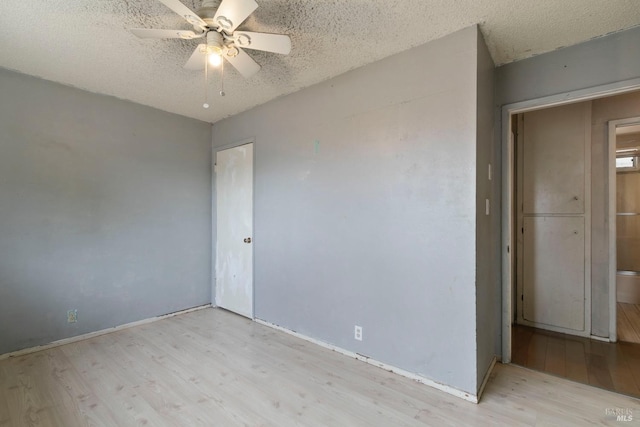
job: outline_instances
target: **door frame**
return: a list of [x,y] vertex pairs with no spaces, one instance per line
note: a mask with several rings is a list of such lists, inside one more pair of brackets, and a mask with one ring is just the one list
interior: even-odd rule
[[255,137],[245,138],[229,144],[212,147],[211,180],[212,200],[211,198],[212,210],[212,217],[211,221],[212,227],[212,248],[211,271],[211,303],[212,307],[216,307],[216,266],[217,254],[216,250],[217,244],[217,204],[216,181],[216,161],[218,152],[248,144],[253,144],[252,173],[252,210],[251,214],[252,228],[251,259],[252,269],[251,286],[252,290],[251,313],[251,319],[255,320],[255,237],[256,233],[255,222],[255,193],[256,176],[255,172],[256,166],[256,150]]
[[[515,296],[514,287],[515,261],[516,234],[513,220],[515,213],[514,204],[516,183],[515,178],[515,149],[512,134],[511,117],[515,114],[572,103],[600,98],[640,90],[640,78],[609,84],[518,102],[503,105],[500,112],[501,142],[500,146],[501,158],[501,250],[502,270],[501,274],[502,290],[502,324],[501,329],[502,355],[501,359],[503,363],[510,363],[512,350],[512,322],[514,318],[514,300]],[[615,303],[611,311],[611,300],[615,300],[615,272],[612,279],[610,270],[609,279],[610,322],[610,340],[616,338],[615,312]],[[611,233],[609,239],[609,251],[611,247]]]
[[640,124],[640,117],[632,117],[623,119],[611,120],[608,123],[607,153],[608,169],[608,212],[609,218],[614,218],[614,220],[610,220],[608,229],[609,239],[608,243],[609,259],[609,273],[608,277],[610,289],[609,299],[610,313],[614,313],[610,317],[610,340],[613,342],[617,341],[617,219],[617,192],[616,147],[617,143],[616,128],[631,125],[636,125]]

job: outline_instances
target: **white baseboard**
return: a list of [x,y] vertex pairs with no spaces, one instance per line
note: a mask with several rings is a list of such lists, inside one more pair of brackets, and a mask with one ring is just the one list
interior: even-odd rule
[[[286,333],[320,346],[337,352],[347,356],[367,363],[385,370],[405,377],[434,388],[449,394],[463,399],[470,402],[478,403],[479,399],[479,394],[475,395],[459,390],[455,388],[404,370],[384,363],[363,355],[358,354],[310,337],[274,324],[256,318],[254,321],[260,324]],[[495,363],[495,358],[489,371],[490,372]],[[485,380],[486,383],[488,373]],[[484,382],[482,388],[484,388]]]
[[146,324],[183,314],[211,307],[211,304],[207,304],[171,313],[125,324],[110,328],[84,334],[55,341],[51,343],[7,353],[0,355],[0,361],[8,358],[21,356],[76,342],[99,336],[129,328]]
[[610,338],[606,337],[603,337],[592,335],[591,334],[590,339],[605,342],[611,342]]

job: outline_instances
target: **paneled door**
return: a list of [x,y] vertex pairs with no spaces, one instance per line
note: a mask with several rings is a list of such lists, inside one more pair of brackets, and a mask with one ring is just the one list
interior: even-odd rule
[[590,336],[590,304],[590,152],[591,104],[586,102],[524,113],[520,116],[518,144],[518,195],[517,199],[518,221],[517,228],[519,232],[517,260],[517,323],[575,335]]
[[253,226],[253,142],[216,152],[215,171],[216,205],[216,251],[215,274],[215,305],[253,319],[253,244],[252,240]]

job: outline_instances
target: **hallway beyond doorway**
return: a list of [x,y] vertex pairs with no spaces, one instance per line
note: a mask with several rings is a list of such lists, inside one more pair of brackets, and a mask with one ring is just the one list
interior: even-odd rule
[[618,341],[621,341],[640,344],[640,304],[635,304],[623,303],[617,302],[617,325]]

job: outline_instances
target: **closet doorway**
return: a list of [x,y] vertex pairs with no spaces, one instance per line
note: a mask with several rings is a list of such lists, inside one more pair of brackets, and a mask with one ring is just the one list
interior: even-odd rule
[[[618,170],[624,167],[640,166],[640,155],[640,151],[620,151],[638,147],[634,126],[640,125],[640,92],[625,92],[600,98],[583,94],[583,98],[567,102],[566,98],[543,104],[524,103],[504,110],[505,134],[511,136],[506,141],[503,153],[503,228],[505,239],[503,255],[503,362],[511,362],[554,375],[624,394],[640,397],[640,345],[625,337],[622,324],[640,320],[640,310],[619,299],[628,293],[619,280],[620,276],[634,277],[636,269],[632,262],[638,261],[634,219],[640,220],[640,208],[636,210],[635,197],[640,202],[639,186],[632,192],[630,182],[639,174],[632,169]],[[560,207],[561,203],[576,204],[581,198],[579,192],[569,199],[567,188],[577,188],[570,178],[558,178],[553,170],[543,172],[541,180],[529,180],[533,190],[527,190],[527,170],[540,159],[548,164],[567,164],[569,170],[576,167],[570,163],[582,161],[584,155],[588,179],[585,183],[584,209],[585,242],[590,242],[584,252],[585,301],[590,295],[591,303],[585,305],[585,331],[580,331],[577,323],[563,330],[548,324],[555,305],[566,296],[557,286],[565,280],[563,264],[567,259],[568,250],[556,242],[549,244],[545,239],[563,237],[569,242],[571,236],[563,231],[538,232],[536,221],[556,221],[578,217],[583,213],[578,209]],[[559,142],[551,143],[549,149],[544,147],[546,135],[542,135],[543,150],[539,153],[527,151],[527,119],[559,120],[553,114],[573,108],[578,112],[581,104],[590,106],[587,122],[590,140],[584,153],[570,144],[561,148],[556,146]],[[557,207],[532,209],[526,191],[540,191],[543,198],[551,199]],[[526,305],[527,294],[535,298],[534,320]],[[541,288],[534,286],[527,292],[527,278],[542,282]],[[630,194],[625,202],[617,199],[623,189]],[[619,134],[630,136],[620,138],[626,145],[616,146]],[[542,245],[540,250],[527,249],[532,245]],[[574,298],[581,299],[579,292],[573,292]],[[535,228],[528,236],[527,226]],[[573,126],[571,133],[577,132],[578,126]],[[579,264],[580,257],[576,257],[574,266]],[[554,266],[540,269],[545,263]],[[572,224],[578,233],[580,225]],[[626,320],[619,315],[627,314]]]

